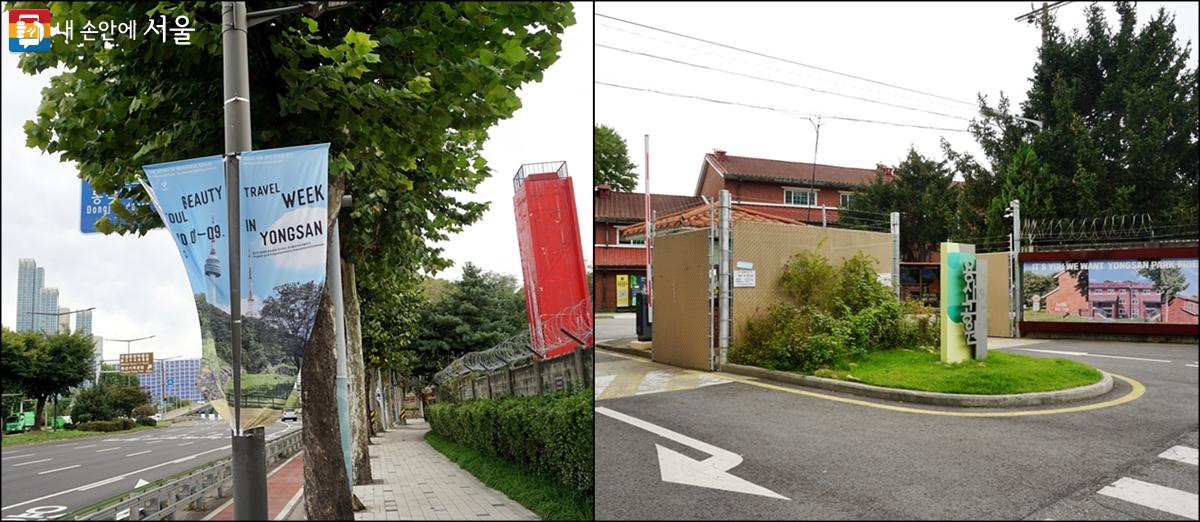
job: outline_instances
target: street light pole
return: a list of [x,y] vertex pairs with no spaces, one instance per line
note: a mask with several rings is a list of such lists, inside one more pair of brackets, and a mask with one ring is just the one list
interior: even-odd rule
[[227,202],[230,287],[230,313],[232,345],[234,430],[232,434],[232,453],[235,518],[239,520],[266,520],[267,514],[265,428],[258,427],[243,433],[240,422],[241,388],[241,313],[239,181],[240,153],[252,150],[247,33],[249,27],[286,14],[302,13],[314,18],[329,10],[345,7],[351,2],[306,1],[294,6],[247,13],[245,2],[222,1],[222,16],[223,98],[225,141],[225,181],[229,198]]

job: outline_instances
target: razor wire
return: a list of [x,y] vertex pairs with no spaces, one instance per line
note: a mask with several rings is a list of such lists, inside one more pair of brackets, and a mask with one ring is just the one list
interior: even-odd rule
[[1042,241],[1061,241],[1065,242],[1137,239],[1151,239],[1155,237],[1156,227],[1150,214],[1140,214],[1085,218],[1024,219],[1021,228],[1023,236],[1031,243]]
[[568,344],[591,344],[594,330],[593,321],[593,311],[587,298],[554,314],[542,317],[540,321],[541,341],[538,345],[540,355],[544,355],[547,349]]
[[470,352],[453,361],[434,376],[434,381],[439,384],[443,384],[449,380],[475,372],[491,372],[505,367],[513,363],[521,362],[530,358],[535,353],[530,345],[528,330],[511,336],[489,349],[475,352]]
[[543,341],[537,348],[531,341],[530,331],[523,331],[507,338],[489,349],[475,352],[470,352],[453,361],[434,376],[434,381],[439,384],[443,384],[449,380],[473,373],[489,373],[529,359],[535,354],[543,357],[547,349],[565,344],[591,343],[594,333],[591,309],[587,298],[554,314],[543,316],[540,322]]

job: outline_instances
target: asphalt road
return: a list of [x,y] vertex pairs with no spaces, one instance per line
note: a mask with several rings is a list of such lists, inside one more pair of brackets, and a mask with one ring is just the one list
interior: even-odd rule
[[[1135,380],[1145,386],[1145,394],[1129,402],[1091,410],[1006,417],[952,416],[889,410],[891,403],[785,385],[765,389],[758,380],[729,376],[743,382],[601,400],[595,405],[638,420],[641,426],[602,414],[596,415],[596,515],[598,519],[1177,519],[1186,518],[1097,493],[1118,481],[1132,479],[1189,493],[1192,511],[1198,490],[1196,466],[1158,456],[1175,445],[1197,448],[1198,408],[1197,347],[1180,345],[1062,341],[1019,341],[1004,350],[1039,357],[1068,357]],[[736,492],[663,481],[658,445],[699,462],[713,455],[681,440],[698,441],[732,453],[742,460],[726,472],[784,498]],[[596,356],[598,376],[631,360],[601,351]],[[1088,403],[1100,403],[1124,397],[1137,388],[1119,379],[1113,391]],[[652,432],[645,422],[687,438]],[[1088,355],[1062,355],[1027,350],[1070,351]],[[699,474],[679,472],[685,482],[697,482]],[[963,411],[920,405],[905,405],[932,411]]]
[[595,327],[596,333],[595,337],[598,343],[602,341],[619,338],[625,338],[636,337],[636,318],[635,314],[629,313],[616,314],[612,317],[599,316],[595,318]]
[[[184,471],[227,455],[229,451],[229,429],[224,420],[196,420],[164,428],[133,433],[75,439],[62,442],[4,448],[0,457],[0,470],[3,478],[0,490],[0,513],[4,520],[22,520],[52,518],[133,489],[139,480],[150,482]],[[268,439],[286,430],[299,429],[299,423],[276,423],[265,431]]]

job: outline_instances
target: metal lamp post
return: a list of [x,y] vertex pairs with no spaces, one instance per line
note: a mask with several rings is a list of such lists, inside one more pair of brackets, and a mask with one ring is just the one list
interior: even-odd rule
[[241,330],[240,221],[238,195],[240,153],[252,150],[247,35],[250,27],[283,15],[299,13],[315,18],[328,11],[349,6],[351,2],[305,1],[293,6],[248,13],[244,2],[223,1],[222,6],[222,24],[221,33],[223,68],[223,82],[225,182],[231,197],[227,200],[229,231],[228,236],[230,277],[230,319],[232,344],[234,430],[231,436],[235,518],[241,520],[263,520],[267,519],[265,448],[265,432],[262,426],[243,433],[240,422],[241,382]]
[[156,372],[158,375],[160,393],[159,406],[160,414],[164,416],[166,412],[165,403],[166,396],[165,393],[165,388],[166,374],[165,365],[160,367],[157,363],[159,361],[163,361],[180,358],[183,356],[173,356],[156,360]]

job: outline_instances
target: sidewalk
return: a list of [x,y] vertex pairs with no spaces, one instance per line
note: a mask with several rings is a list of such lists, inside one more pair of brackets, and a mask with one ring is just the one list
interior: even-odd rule
[[427,444],[423,438],[430,428],[422,419],[409,420],[408,425],[390,429],[380,437],[372,440],[377,443],[370,447],[373,476],[377,478],[375,484],[354,486],[354,492],[367,507],[365,511],[355,513],[355,520],[515,520],[538,520],[536,515],[500,492],[488,487]]
[[[294,499],[298,502],[301,500],[300,491],[304,483],[303,469],[304,463],[304,453],[300,452],[269,473],[267,479],[267,514],[269,520],[278,520],[286,517]],[[220,521],[235,520],[232,499],[203,519]]]

